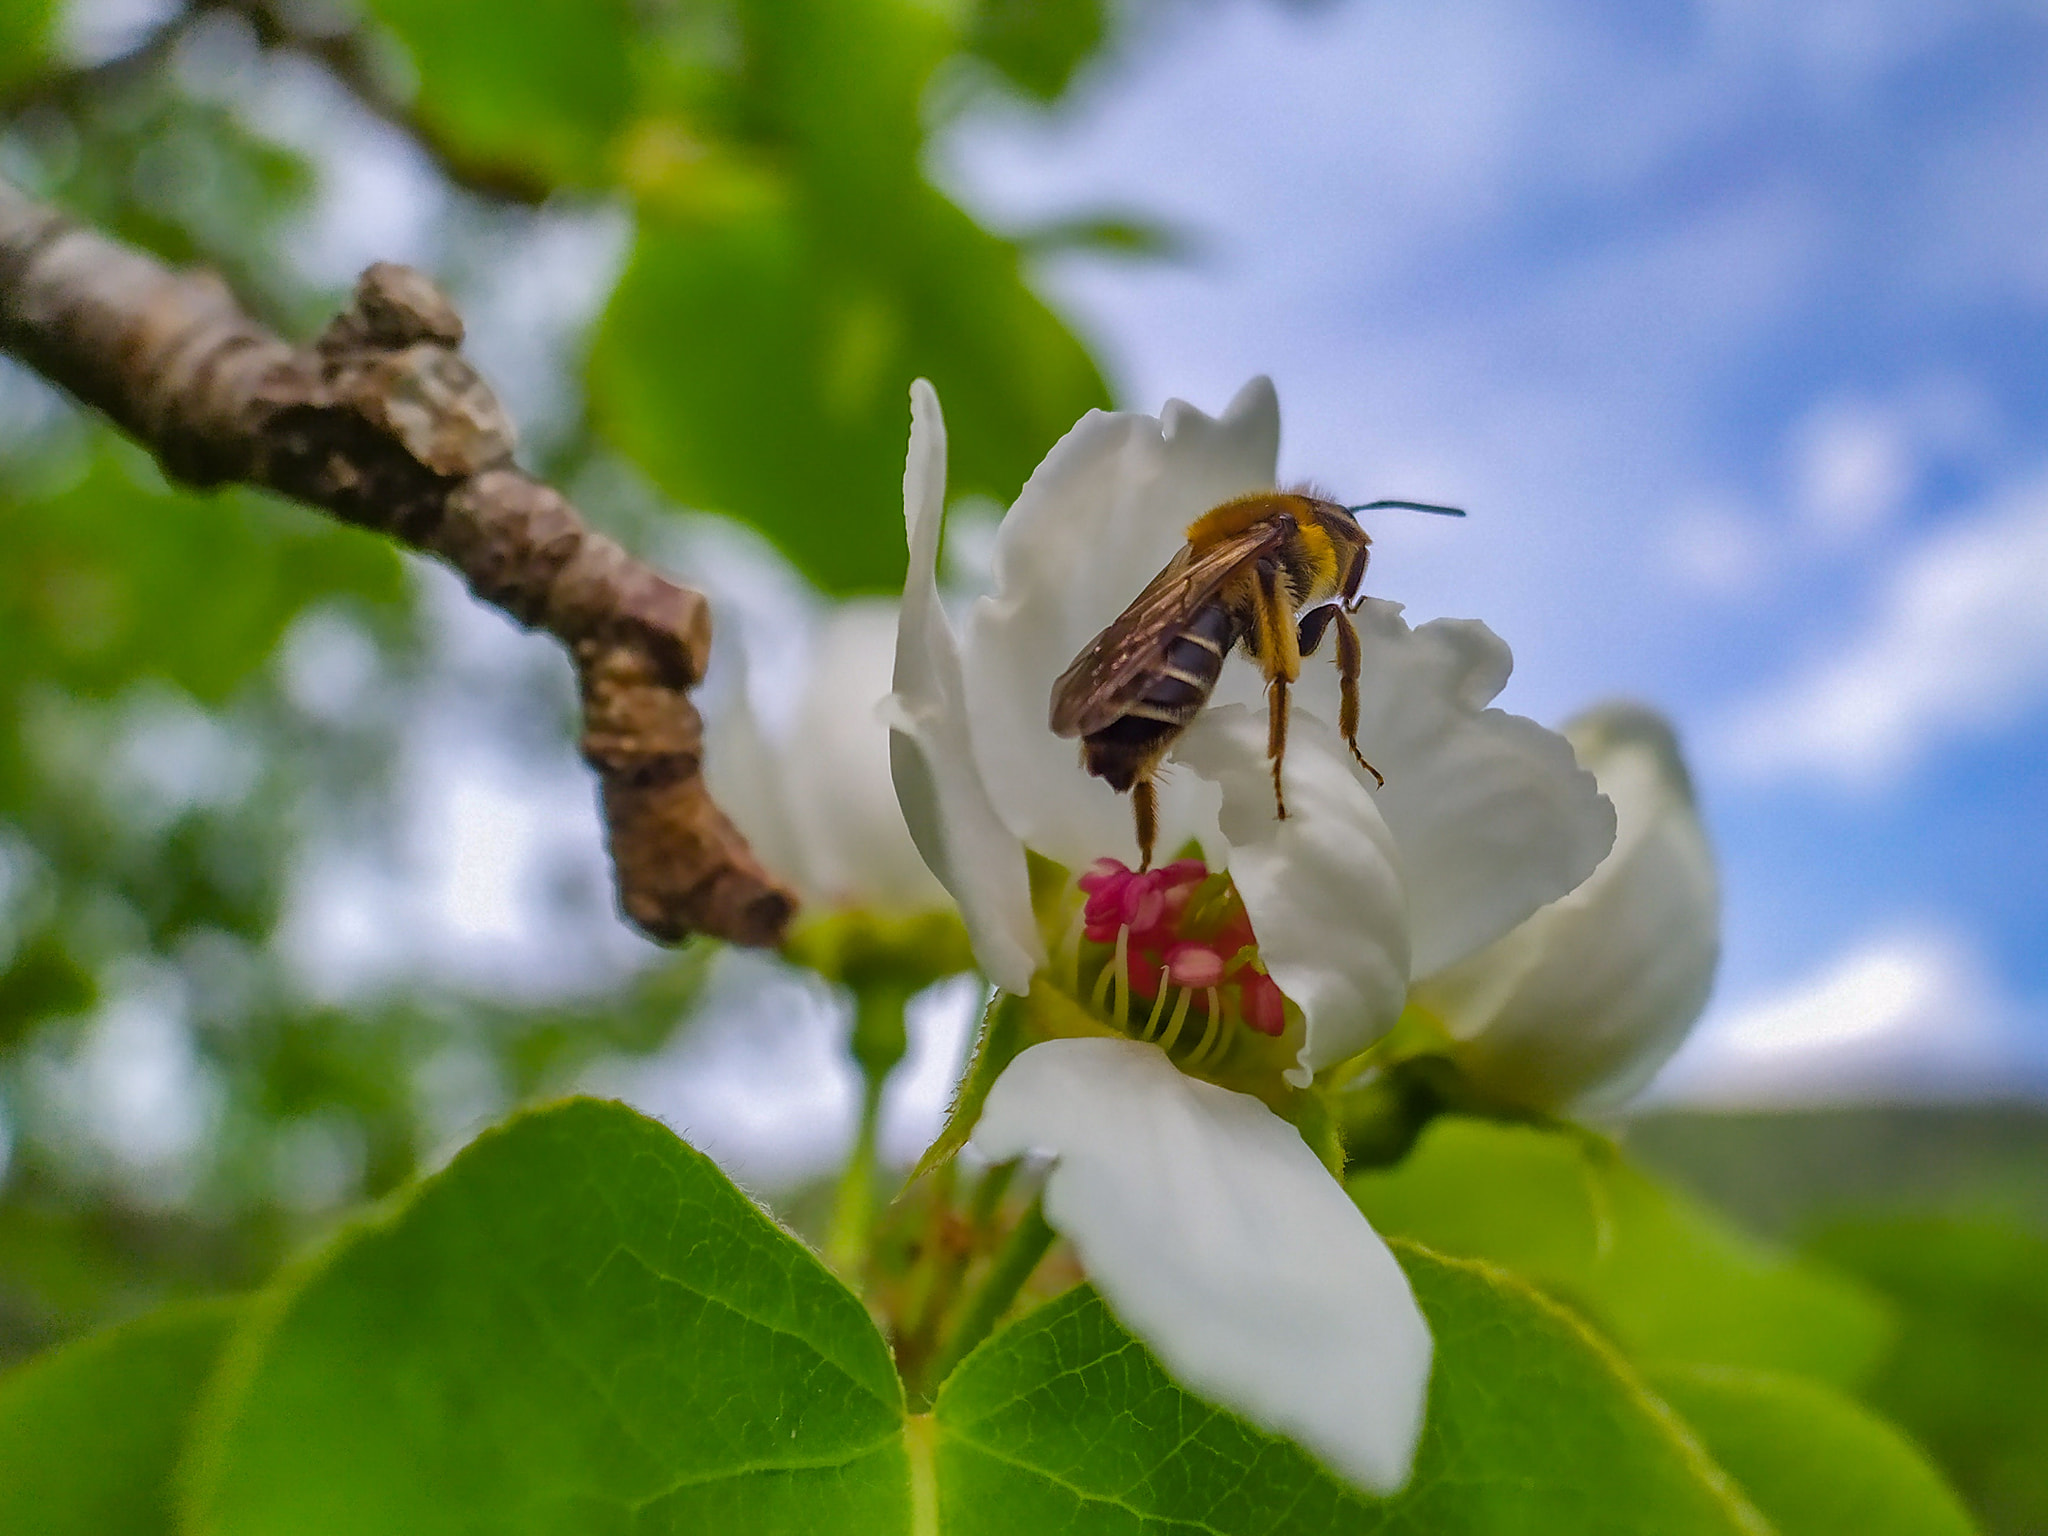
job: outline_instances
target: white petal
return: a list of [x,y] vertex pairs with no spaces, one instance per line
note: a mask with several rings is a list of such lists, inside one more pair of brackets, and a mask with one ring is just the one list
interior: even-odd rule
[[1415,1000],[1442,1020],[1458,1044],[1457,1058],[1465,1073],[1501,1099],[1539,1109],[1619,1103],[1641,1087],[1678,1046],[1705,1004],[1719,953],[1719,897],[1712,855],[1692,802],[1689,781],[1668,726],[1650,711],[1619,705],[1595,713],[1568,727],[1568,734],[1616,808],[1618,828],[1614,849],[1585,883],[1479,953],[1416,988]]
[[1134,1041],[1071,1038],[1034,1045],[1005,1070],[988,1097],[972,1143],[993,1160],[1039,1151],[1057,1158],[1043,1194],[1046,1219],[1070,1241],[1106,1302],[1181,1383],[1269,1431],[1285,1434],[1364,1489],[1390,1493],[1406,1481],[1424,1414],[1432,1347],[1426,1324],[1396,1260],[1294,1130],[1257,1100],[1184,1076],[1154,1047]]
[[734,648],[737,675],[727,701],[706,737],[704,770],[708,789],[769,870],[792,883],[807,904],[822,896],[804,842],[791,818],[792,795],[784,777],[787,758],[766,740],[749,696],[744,652]]
[[892,782],[888,728],[877,713],[890,690],[899,619],[895,604],[871,600],[840,605],[827,616],[812,644],[811,669],[789,739],[781,745],[782,771],[788,783],[788,814],[805,845],[812,901],[902,913],[951,908],[952,903],[910,839]]
[[[1091,412],[1054,447],[1011,507],[998,532],[991,594],[977,602],[968,621],[963,649],[976,752],[992,797],[1006,821],[1030,846],[1075,869],[1104,854],[1135,859],[1131,812],[1126,800],[1081,770],[1075,743],[1052,736],[1047,724],[1052,685],[1086,644],[1117,616],[1184,543],[1187,525],[1221,500],[1272,485],[1278,438],[1277,406],[1269,380],[1247,383],[1219,420],[1174,400],[1159,419],[1134,413]],[[1180,808],[1169,785],[1165,846],[1200,832],[1201,807]]]
[[1294,710],[1283,768],[1289,818],[1277,819],[1268,756],[1266,719],[1238,705],[1221,705],[1202,713],[1176,748],[1176,759],[1222,788],[1221,830],[1228,847],[1228,868],[1246,905],[1262,958],[1280,989],[1304,1011],[1308,1034],[1290,1080],[1303,1087],[1317,1069],[1356,1054],[1393,1027],[1403,1008],[1409,971],[1408,918],[1396,845],[1369,792],[1349,770],[1349,753],[1332,729],[1307,710]]
[[892,776],[905,821],[927,865],[954,898],[984,974],[1005,989],[1022,995],[1045,955],[1032,913],[1023,846],[997,816],[973,757],[958,648],[936,588],[936,564],[943,519],[946,459],[945,428],[936,395],[926,380],[912,384],[912,429],[904,486],[910,561],[897,635],[893,692],[886,706]]
[[[1359,743],[1364,754],[1387,778],[1374,798],[1398,845],[1407,884],[1415,976],[1430,975],[1474,952],[1586,878],[1612,845],[1615,819],[1590,774],[1578,767],[1564,738],[1526,718],[1485,707],[1504,685],[1513,665],[1507,645],[1477,620],[1435,620],[1411,631],[1396,604],[1372,600],[1357,615],[1363,650]],[[1299,700],[1334,721],[1338,694],[1335,669],[1320,655],[1305,662]]]

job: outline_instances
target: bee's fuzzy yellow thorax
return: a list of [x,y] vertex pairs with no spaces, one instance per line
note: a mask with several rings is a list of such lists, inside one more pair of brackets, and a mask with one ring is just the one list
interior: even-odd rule
[[1339,561],[1334,544],[1328,533],[1315,520],[1306,520],[1299,525],[1292,551],[1296,559],[1306,565],[1310,578],[1299,600],[1304,603],[1318,602],[1336,594],[1340,578]]
[[1187,542],[1198,551],[1282,514],[1294,515],[1299,522],[1304,504],[1301,497],[1275,492],[1260,492],[1247,495],[1222,503],[1204,514],[1189,525],[1186,534]]

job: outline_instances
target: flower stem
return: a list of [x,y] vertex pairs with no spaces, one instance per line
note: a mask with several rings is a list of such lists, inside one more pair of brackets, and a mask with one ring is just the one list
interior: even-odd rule
[[882,1093],[887,1078],[908,1048],[904,1017],[909,991],[882,982],[858,989],[850,1048],[862,1075],[861,1111],[854,1146],[838,1182],[825,1247],[826,1260],[844,1278],[857,1282],[867,1262],[877,1200],[877,1141]]
[[876,1131],[879,1118],[880,1084],[869,1080],[863,1084],[862,1111],[853,1151],[838,1180],[825,1248],[827,1261],[842,1277],[855,1282],[865,1266],[876,1203]]
[[[950,1216],[950,1182],[935,1193],[932,1232],[925,1245],[929,1274],[912,1322],[899,1337],[897,1348],[899,1362],[910,1376],[917,1376],[932,1354],[962,1280],[977,1252],[981,1251],[991,1236],[1003,1196],[1019,1164],[1014,1159],[985,1169],[973,1189],[963,1223]],[[949,1179],[957,1164],[949,1160],[930,1178]],[[950,1241],[945,1236],[949,1222],[956,1228]]]
[[924,1177],[930,1186],[930,1214],[921,1248],[923,1279],[914,1302],[904,1308],[900,1326],[892,1330],[891,1341],[899,1372],[916,1399],[961,1283],[976,1255],[989,1247],[1002,1199],[1018,1165],[1014,1159],[985,1169],[974,1184],[963,1215],[953,1205],[953,1189],[958,1163],[950,1158]]
[[1006,1313],[1052,1243],[1055,1234],[1044,1218],[1041,1197],[1033,1199],[993,1260],[991,1266],[946,1337],[926,1374],[924,1395],[931,1396],[963,1358],[985,1338]]

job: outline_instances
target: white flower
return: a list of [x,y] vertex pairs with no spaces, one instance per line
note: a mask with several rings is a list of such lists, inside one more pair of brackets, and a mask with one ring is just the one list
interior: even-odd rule
[[1674,736],[1662,718],[1640,707],[1610,704],[1568,724],[1566,734],[1617,810],[1615,847],[1588,880],[1485,949],[1418,985],[1410,1001],[1441,1023],[1463,1075],[1487,1097],[1538,1110],[1610,1107],[1634,1095],[1677,1048],[1706,1003],[1719,953],[1719,898],[1715,866]]
[[878,713],[889,695],[897,626],[896,604],[869,600],[844,603],[829,611],[812,636],[807,683],[786,729],[769,741],[742,685],[708,737],[706,776],[714,796],[768,867],[792,883],[812,914],[850,908],[891,917],[951,910],[952,902],[919,854],[904,823],[891,778],[888,731]]
[[[1183,1384],[1304,1445],[1368,1489],[1391,1490],[1405,1482],[1419,1428],[1431,1357],[1431,1338],[1393,1256],[1294,1129],[1253,1098],[1186,1076],[1154,1046],[1124,1039],[1046,1041],[1022,1053],[991,1091],[975,1134],[976,1149],[999,1161],[1049,1146],[1059,1151],[1044,1194],[1045,1218],[1071,1241],[1088,1271],[1127,1325],[1147,1340]],[[1126,1276],[1154,1276],[1162,1262],[1175,1265],[1170,1283],[1132,1283]]]
[[[1361,742],[1388,782],[1377,794],[1334,730],[1338,682],[1327,658],[1311,658],[1297,690],[1285,766],[1289,819],[1276,819],[1257,673],[1236,660],[1170,759],[1184,770],[1161,781],[1161,848],[1199,844],[1209,869],[1228,869],[1234,896],[1158,871],[1149,885],[1096,864],[1136,854],[1131,811],[1046,725],[1052,681],[1184,542],[1186,525],[1217,502],[1274,484],[1279,415],[1269,382],[1248,384],[1219,420],[1172,401],[1160,417],[1094,411],[1065,436],[1030,479],[998,530],[993,593],[977,602],[958,641],[937,597],[936,561],[944,504],[945,434],[934,392],[917,383],[905,494],[911,556],[896,657],[892,760],[906,819],[923,855],[958,903],[982,967],[1006,992],[1038,998],[1061,989],[1117,1024],[1175,1049],[1114,1038],[1055,1038],[1025,1049],[989,1094],[973,1139],[992,1158],[1035,1148],[1057,1159],[1046,1190],[1047,1219],[1074,1243],[1099,1291],[1183,1381],[1265,1427],[1290,1435],[1361,1486],[1388,1491],[1405,1480],[1422,1417],[1431,1345],[1401,1271],[1297,1132],[1268,1107],[1382,1037],[1401,1014],[1410,980],[1477,952],[1588,876],[1613,841],[1613,812],[1560,736],[1487,706],[1510,672],[1507,648],[1479,623],[1440,621],[1411,630],[1394,604],[1368,601],[1358,618],[1364,652]],[[1131,1007],[1133,926],[1165,927],[1155,897],[1210,912],[1208,933],[1257,940],[1239,1004],[1218,1004],[1216,955],[1196,955],[1169,1018],[1172,962],[1153,959],[1154,1002]],[[1090,906],[1033,895],[1025,849],[1074,875],[1091,871]],[[1282,1020],[1252,1026],[1254,989],[1275,983],[1288,1003]],[[1143,918],[1102,917],[1122,891],[1147,910]],[[1206,991],[1205,1027],[1182,1028],[1190,996]],[[1117,931],[1115,961],[1081,936]],[[1112,1035],[1103,1024],[1047,1032]]]

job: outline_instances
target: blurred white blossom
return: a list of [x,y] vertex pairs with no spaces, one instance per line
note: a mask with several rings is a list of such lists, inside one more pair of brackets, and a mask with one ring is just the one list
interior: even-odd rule
[[952,902],[919,855],[899,810],[889,770],[889,733],[878,712],[890,692],[897,620],[895,604],[873,600],[842,603],[827,614],[811,635],[807,678],[787,728],[770,736],[742,685],[708,739],[706,774],[714,796],[768,866],[794,885],[807,906],[818,912],[854,908],[895,916],[948,910]]
[[1568,724],[1565,734],[1616,809],[1615,845],[1589,879],[1487,947],[1418,983],[1410,1004],[1440,1023],[1462,1074],[1491,1101],[1538,1110],[1608,1107],[1636,1094],[1685,1038],[1707,1001],[1720,951],[1720,901],[1715,866],[1674,734],[1661,716],[1638,706],[1618,704],[1595,709]]

